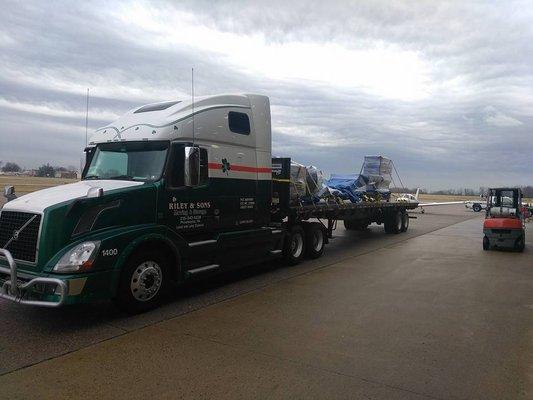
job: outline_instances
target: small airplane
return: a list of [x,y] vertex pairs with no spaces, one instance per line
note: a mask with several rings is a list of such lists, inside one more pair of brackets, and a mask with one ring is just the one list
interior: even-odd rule
[[418,206],[423,214],[425,212],[424,208],[426,207],[446,205],[459,204],[464,204],[464,201],[439,202],[424,203],[420,203],[418,199],[420,190],[418,187],[415,194],[406,193],[400,194],[396,201],[401,202],[407,202],[418,203]]

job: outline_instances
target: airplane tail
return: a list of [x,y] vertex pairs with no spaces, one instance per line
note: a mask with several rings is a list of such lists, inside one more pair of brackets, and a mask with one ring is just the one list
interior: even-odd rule
[[420,189],[421,188],[417,188],[415,195],[415,199],[418,200]]

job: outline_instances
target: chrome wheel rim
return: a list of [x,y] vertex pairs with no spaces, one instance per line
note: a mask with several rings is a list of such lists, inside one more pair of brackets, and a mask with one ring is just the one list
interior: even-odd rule
[[298,233],[293,235],[291,242],[291,253],[294,258],[299,258],[303,251],[303,238],[301,234]]
[[148,301],[155,297],[160,290],[163,276],[162,275],[162,271],[159,265],[153,261],[146,261],[137,266],[133,273],[130,284],[131,293],[136,300],[143,302]]

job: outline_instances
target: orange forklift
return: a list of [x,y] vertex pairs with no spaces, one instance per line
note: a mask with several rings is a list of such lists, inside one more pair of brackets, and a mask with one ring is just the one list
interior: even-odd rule
[[486,216],[484,221],[483,230],[484,234],[483,241],[483,250],[496,249],[512,249],[516,251],[523,252],[525,245],[525,223],[522,204],[522,192],[520,188],[490,188],[487,194],[487,199]]

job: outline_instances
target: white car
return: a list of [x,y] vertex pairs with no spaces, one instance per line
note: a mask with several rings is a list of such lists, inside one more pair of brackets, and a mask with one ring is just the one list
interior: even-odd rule
[[465,201],[464,203],[466,208],[471,209],[475,212],[479,212],[482,210],[486,209],[487,204],[486,203],[486,199],[479,199],[481,200],[469,201]]
[[[464,203],[466,208],[470,208],[475,212],[479,212],[482,210],[486,209],[487,205],[487,199],[485,198],[480,198],[480,200],[469,201],[465,201]],[[509,197],[503,197],[502,200],[503,206],[507,206],[508,207],[513,205],[513,199]]]

